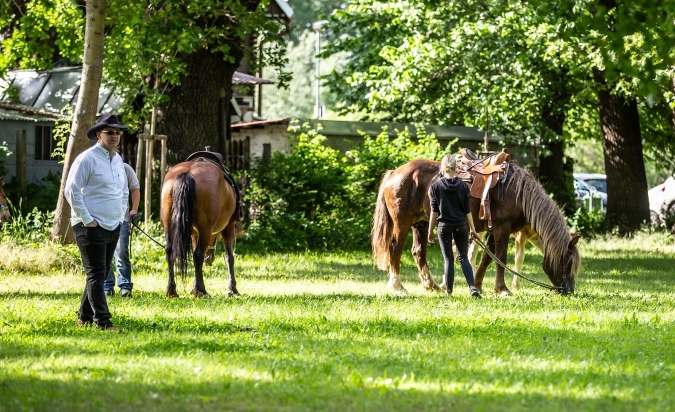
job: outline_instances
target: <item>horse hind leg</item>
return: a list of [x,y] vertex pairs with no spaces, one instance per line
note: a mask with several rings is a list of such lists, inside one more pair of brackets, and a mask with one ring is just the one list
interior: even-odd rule
[[406,294],[407,290],[403,287],[400,275],[400,263],[403,252],[405,246],[405,242],[409,228],[403,231],[398,227],[394,227],[393,234],[389,249],[389,279],[386,286],[387,290],[395,294]]
[[165,243],[166,241],[165,252],[166,258],[168,265],[168,270],[169,274],[168,278],[168,282],[166,290],[166,296],[170,298],[178,298],[179,296],[176,289],[175,274],[174,270],[175,262],[175,258],[172,257],[172,243],[168,236],[165,236]]
[[228,290],[228,296],[239,296],[240,294],[237,289],[234,268],[234,242],[236,235],[235,222],[232,222],[221,234],[225,248],[225,254],[224,258],[228,268],[229,279]]
[[435,282],[429,268],[427,260],[427,253],[428,241],[427,237],[428,231],[428,222],[420,222],[412,226],[413,236],[413,243],[411,251],[416,262],[420,279],[425,290],[440,291],[443,289]]
[[197,242],[197,247],[194,248],[193,253],[193,259],[195,275],[193,288],[191,294],[196,297],[204,297],[208,298],[211,296],[206,292],[203,276],[203,269],[205,252],[211,239],[211,236],[202,235],[202,233],[210,233],[209,231],[203,232],[203,231],[198,235]]

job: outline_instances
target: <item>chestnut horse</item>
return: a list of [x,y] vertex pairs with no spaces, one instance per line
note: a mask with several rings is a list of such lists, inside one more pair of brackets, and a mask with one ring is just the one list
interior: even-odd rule
[[[237,200],[235,190],[231,184],[226,181],[223,171],[216,164],[206,161],[187,161],[176,165],[167,172],[161,193],[160,215],[164,229],[166,244],[165,248],[166,258],[169,268],[169,278],[166,293],[168,297],[178,297],[174,275],[174,265],[177,264],[178,271],[184,276],[187,270],[188,255],[191,251],[195,274],[194,286],[190,294],[200,297],[208,297],[203,280],[203,267],[205,253],[213,235],[220,235],[224,242],[229,276],[229,295],[238,295],[234,270],[234,254],[233,247],[235,239],[240,233],[235,214]],[[195,246],[191,243],[194,235]]]
[[[568,232],[564,217],[560,209],[530,173],[514,164],[510,164],[506,177],[489,190],[491,202],[492,229],[488,241],[491,251],[505,263],[510,235],[529,226],[539,236],[544,252],[543,268],[553,286],[566,293],[572,293],[580,265],[579,253],[576,244],[580,235]],[[439,176],[439,161],[418,159],[385,173],[379,187],[371,234],[373,257],[378,268],[389,271],[388,289],[396,293],[406,293],[400,278],[400,261],[408,233],[412,228],[413,236],[412,253],[418,268],[418,273],[424,288],[428,290],[441,290],[434,281],[427,265],[427,238],[430,207],[428,188]],[[470,201],[473,220],[479,233],[487,231],[487,222],[479,219],[480,199],[472,197]],[[486,269],[492,259],[484,252],[475,274],[475,286],[481,290]],[[496,266],[495,293],[502,295],[512,295],[504,280],[504,267]]]
[[7,196],[3,188],[5,184],[4,177],[0,177],[0,227],[3,224],[11,221],[11,215],[9,209],[8,203]]

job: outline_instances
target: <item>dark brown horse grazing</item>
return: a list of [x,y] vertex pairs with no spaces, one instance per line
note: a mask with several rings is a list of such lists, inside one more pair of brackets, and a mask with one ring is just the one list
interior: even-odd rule
[[[224,241],[229,275],[229,295],[238,295],[234,270],[234,255],[233,248],[235,237],[241,234],[235,219],[236,195],[234,188],[227,182],[221,169],[215,164],[205,161],[187,161],[174,166],[167,173],[162,188],[160,214],[164,229],[166,244],[165,249],[169,270],[169,278],[166,295],[170,297],[178,297],[174,275],[174,265],[178,264],[178,270],[183,276],[186,272],[188,255],[191,250],[195,273],[195,282],[191,294],[199,297],[208,295],[205,288],[203,277],[204,256],[213,235],[220,235]],[[195,241],[194,249],[192,245],[193,234]]]
[[[513,163],[507,170],[508,176],[489,190],[492,228],[488,243],[495,255],[505,263],[510,235],[523,229],[528,225],[538,234],[544,249],[543,269],[553,285],[568,293],[572,293],[580,265],[580,257],[576,246],[579,236],[568,231],[562,212],[531,174]],[[439,162],[428,160],[414,160],[392,171],[386,171],[380,184],[371,234],[373,255],[376,265],[383,270],[389,269],[388,289],[396,293],[406,293],[400,278],[400,261],[408,233],[412,228],[413,236],[412,253],[415,259],[423,286],[426,290],[440,290],[439,286],[434,282],[426,261],[428,224],[430,209],[428,188],[439,176]],[[487,231],[487,222],[479,220],[480,200],[472,197],[470,202],[473,219],[478,232]],[[512,295],[504,282],[504,268],[498,265],[494,291],[501,295]],[[481,289],[486,269],[492,260],[484,253],[475,275],[477,288]]]
[[11,222],[11,215],[9,210],[7,197],[5,192],[3,188],[5,184],[4,177],[0,177],[0,226],[5,223]]

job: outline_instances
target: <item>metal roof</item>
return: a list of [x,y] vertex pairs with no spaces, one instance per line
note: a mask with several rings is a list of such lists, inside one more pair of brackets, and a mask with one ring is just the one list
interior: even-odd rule
[[31,122],[47,122],[52,123],[57,119],[66,117],[60,114],[51,113],[40,110],[37,110],[31,107],[5,103],[0,103],[0,120]]
[[294,14],[293,10],[287,2],[287,0],[275,0],[275,2],[278,6],[284,13],[289,20],[291,19]]
[[246,85],[269,84],[274,84],[274,81],[269,80],[258,77],[248,74],[240,72],[235,72],[232,79],[233,84],[238,85]]
[[[382,132],[383,127],[387,126],[387,135],[390,137],[396,137],[399,131],[407,129],[412,137],[417,136],[417,128],[412,124],[389,122],[341,121],[337,120],[312,119],[307,122],[315,129],[319,123],[322,127],[320,134],[327,136],[332,135],[360,137],[362,132],[372,136],[378,136]],[[484,132],[476,128],[463,126],[454,126],[424,125],[425,132],[428,134],[434,134],[436,138],[444,140],[449,139],[458,138],[465,141],[473,141],[482,142],[484,138]],[[491,137],[489,141],[497,141],[499,140]]]
[[[6,77],[0,80],[0,102],[7,103],[15,103],[53,113],[59,113],[68,105],[75,107],[80,87],[81,66],[71,66],[45,70],[17,70],[9,71]],[[119,109],[122,103],[120,99],[115,93],[113,88],[102,85],[99,94],[98,114],[111,113]]]
[[[80,88],[82,66],[70,66],[46,70],[17,70],[9,71],[6,77],[0,80],[0,103],[17,103],[21,105],[59,114],[66,105],[75,106]],[[102,84],[100,89],[99,96],[98,114],[115,113],[122,105],[122,99],[115,93],[115,89]],[[275,82],[240,72],[235,72],[233,76],[233,83],[242,85],[273,84]]]

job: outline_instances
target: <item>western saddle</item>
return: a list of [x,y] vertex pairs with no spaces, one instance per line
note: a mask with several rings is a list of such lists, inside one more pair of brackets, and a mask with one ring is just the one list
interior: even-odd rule
[[470,149],[462,148],[457,159],[456,170],[457,177],[470,184],[470,196],[481,200],[479,216],[480,220],[487,220],[488,226],[488,230],[492,230],[492,225],[490,209],[489,189],[497,185],[499,181],[505,179],[508,171],[509,163],[511,156],[504,147],[501,152],[495,152],[486,158],[482,159],[475,155]]
[[236,220],[242,221],[244,220],[243,207],[243,203],[239,189],[236,183],[232,177],[229,170],[225,164],[222,155],[219,153],[210,151],[207,146],[207,150],[195,152],[188,156],[186,160],[195,162],[200,161],[206,161],[215,165],[220,168],[226,181],[234,188],[236,196],[236,208],[234,214]]

